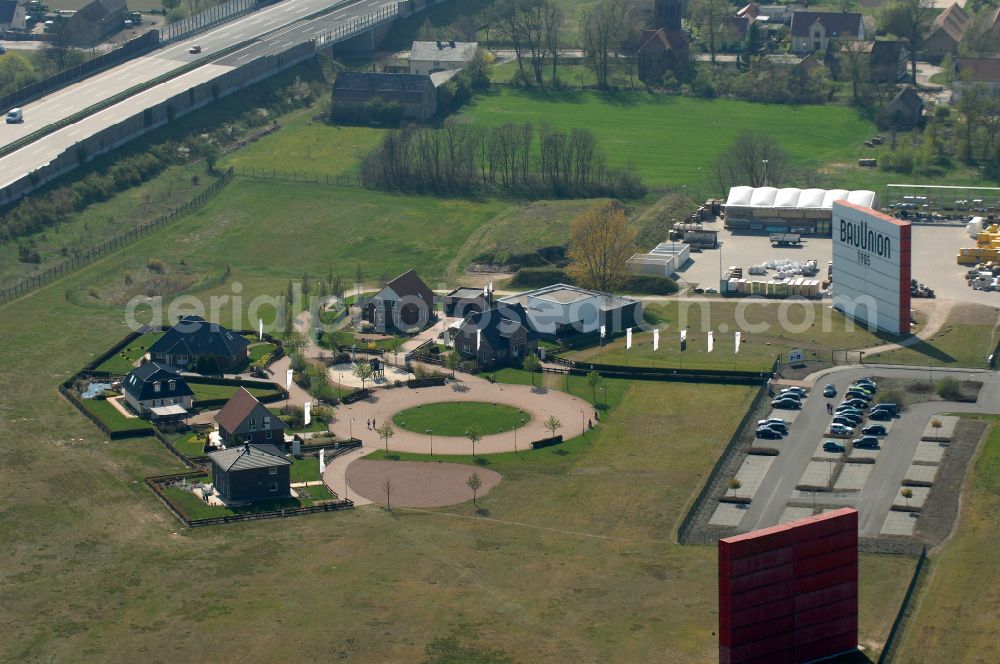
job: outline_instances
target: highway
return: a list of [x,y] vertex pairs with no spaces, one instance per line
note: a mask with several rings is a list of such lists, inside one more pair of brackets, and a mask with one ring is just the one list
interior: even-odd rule
[[[374,13],[384,6],[396,5],[393,0],[359,0],[316,19],[296,24],[298,18],[347,1],[333,2],[329,0],[285,0],[277,4],[131,61],[46,96],[23,107],[25,121],[20,124],[0,124],[0,147],[142,83],[150,81],[194,61],[271,31],[277,32],[212,62],[202,65],[51,133],[5,156],[0,159],[0,188],[6,187],[27,173],[42,167],[82,139],[190,88],[209,81],[258,57],[282,52],[337,26]],[[203,47],[200,55],[189,54],[188,50],[194,43]]]
[[[977,403],[961,403],[934,401],[915,404],[907,408],[893,422],[869,477],[861,492],[833,492],[820,494],[817,501],[823,505],[850,506],[859,509],[859,535],[866,537],[878,537],[886,517],[910,465],[925,427],[932,416],[944,413],[1000,414],[1000,376],[996,372],[980,370],[934,370],[932,374],[935,381],[946,376],[983,382]],[[814,458],[818,442],[829,438],[825,433],[831,418],[826,409],[827,402],[840,403],[840,397],[828,400],[821,396],[823,384],[833,383],[840,394],[854,380],[865,375],[923,380],[928,377],[928,368],[876,365],[862,367],[836,368],[818,376],[809,397],[803,401],[803,407],[791,424],[789,436],[782,441],[762,441],[779,450],[738,529],[744,532],[778,524],[788,501],[807,503],[813,498],[795,489],[807,465]],[[771,417],[787,417],[788,411],[774,410]]]

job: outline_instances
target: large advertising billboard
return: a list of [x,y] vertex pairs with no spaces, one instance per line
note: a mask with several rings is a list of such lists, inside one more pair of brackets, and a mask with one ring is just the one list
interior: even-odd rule
[[834,308],[863,323],[871,324],[882,330],[897,334],[907,334],[910,330],[911,228],[910,222],[898,220],[876,211],[843,201],[833,202],[832,223],[833,250],[832,263],[832,291]]

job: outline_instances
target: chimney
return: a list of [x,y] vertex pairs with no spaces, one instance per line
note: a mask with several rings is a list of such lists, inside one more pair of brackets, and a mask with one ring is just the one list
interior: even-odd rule
[[244,443],[244,452],[248,454],[250,453],[250,446],[248,442],[246,443]]

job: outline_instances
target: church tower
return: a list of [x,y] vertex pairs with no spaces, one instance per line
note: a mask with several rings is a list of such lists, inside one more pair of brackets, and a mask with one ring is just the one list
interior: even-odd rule
[[681,22],[684,5],[683,0],[654,0],[654,28],[660,28],[677,31],[681,30]]

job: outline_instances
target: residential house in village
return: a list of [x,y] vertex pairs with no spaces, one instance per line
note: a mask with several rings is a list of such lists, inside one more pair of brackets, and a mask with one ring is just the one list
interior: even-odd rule
[[411,269],[398,276],[387,284],[362,307],[362,319],[371,323],[378,332],[385,333],[399,332],[412,334],[427,327],[434,315],[434,293],[419,276]]
[[161,337],[151,345],[148,352],[153,362],[188,369],[197,369],[200,363],[210,365],[207,372],[222,371],[238,367],[247,360],[249,341],[241,335],[218,324],[206,322],[201,316],[189,315],[183,317]]
[[792,15],[791,30],[791,52],[802,54],[819,51],[827,51],[831,42],[836,39],[847,40],[863,40],[865,36],[862,13],[845,12],[796,11]]
[[214,417],[222,444],[228,446],[233,443],[275,444],[284,445],[284,424],[279,417],[270,412],[267,407],[241,386]]
[[209,453],[209,457],[212,463],[212,484],[219,496],[228,503],[236,503],[287,498],[291,497],[290,478],[291,461],[285,457],[281,450],[273,445],[248,443]]

